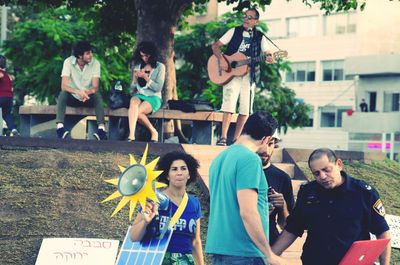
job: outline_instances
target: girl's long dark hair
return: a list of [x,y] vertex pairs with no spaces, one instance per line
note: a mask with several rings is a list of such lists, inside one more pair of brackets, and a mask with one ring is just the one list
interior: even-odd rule
[[139,43],[136,50],[135,51],[133,57],[133,63],[135,64],[139,64],[139,62],[142,69],[144,67],[144,63],[140,55],[140,51],[141,52],[145,54],[150,55],[149,60],[149,64],[153,67],[151,68],[156,68],[158,59],[158,52],[156,47],[154,43],[149,41],[144,41],[140,43]]

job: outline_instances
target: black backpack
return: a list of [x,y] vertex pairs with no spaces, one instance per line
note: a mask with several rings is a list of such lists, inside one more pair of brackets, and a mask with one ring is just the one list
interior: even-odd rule
[[169,100],[168,103],[169,109],[176,110],[180,110],[184,112],[189,112],[208,111],[214,111],[214,109],[212,106],[212,104],[206,101],[199,100],[193,99],[189,99],[185,100]]

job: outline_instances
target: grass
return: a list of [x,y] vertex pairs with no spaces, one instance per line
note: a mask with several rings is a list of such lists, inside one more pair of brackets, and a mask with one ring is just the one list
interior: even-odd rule
[[[124,166],[129,165],[129,158],[126,154],[111,153],[69,152],[54,150],[0,150],[0,261],[0,265],[30,265],[35,263],[42,239],[46,237],[80,237],[116,239],[122,241],[129,223],[127,207],[123,208],[115,217],[109,218],[119,200],[115,200],[103,204],[99,202],[115,191],[115,187],[102,180],[116,177],[119,173],[118,164]],[[364,179],[377,188],[386,206],[387,213],[400,215],[400,200],[399,196],[400,186],[400,165],[389,161],[366,164],[355,162],[346,164],[346,172],[358,178]],[[208,208],[208,202],[200,190],[198,185],[190,187],[189,192],[196,194],[202,202],[202,240],[206,240]],[[394,250],[394,261],[400,262],[399,250]],[[135,154],[137,161],[142,154]],[[208,265],[210,259],[206,256]]]

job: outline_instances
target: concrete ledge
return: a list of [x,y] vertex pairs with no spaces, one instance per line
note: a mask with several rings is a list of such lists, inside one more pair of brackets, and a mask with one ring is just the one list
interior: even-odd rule
[[[206,111],[196,112],[192,113],[188,113],[177,110],[161,109],[156,112],[148,116],[151,118],[160,119],[174,119],[204,121],[222,122],[223,114],[222,112]],[[19,111],[19,115],[39,115],[43,114],[50,115],[56,115],[57,107],[53,105],[51,106],[20,106]],[[80,107],[66,107],[66,115],[93,116],[95,116],[95,112],[94,108]],[[114,109],[105,108],[104,111],[105,116],[116,117],[127,117],[128,113],[128,109],[124,108],[117,109],[113,110]],[[234,114],[232,117],[232,122],[235,123],[238,115]]]
[[[345,161],[350,161],[354,160],[364,162],[362,161],[369,160],[384,160],[387,156],[383,153],[366,153],[358,151],[352,151],[334,150],[338,157]],[[309,157],[313,150],[311,149],[303,149],[285,148],[284,150],[286,154],[290,156],[290,158],[294,161],[285,161],[288,157],[284,157],[284,163],[285,162],[307,162]]]
[[43,138],[21,137],[0,137],[0,150],[19,150],[42,149],[60,149],[72,151],[99,152],[114,152],[130,154],[137,152],[142,153],[145,148],[146,144],[149,144],[149,154],[159,156],[172,151],[184,151],[180,144],[164,144],[158,143],[136,142],[132,142],[108,140],[104,141],[90,140],[86,140],[64,139],[66,140]]

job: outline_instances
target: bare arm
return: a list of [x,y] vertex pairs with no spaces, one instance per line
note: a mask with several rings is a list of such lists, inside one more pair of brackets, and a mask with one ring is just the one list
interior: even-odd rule
[[283,252],[285,250],[296,240],[297,236],[285,230],[280,234],[280,235],[278,239],[274,244],[272,247],[272,251],[277,255],[281,255]]
[[136,218],[132,224],[131,227],[130,231],[130,235],[131,241],[135,242],[138,241],[142,240],[146,232],[146,229],[148,224],[142,216],[142,214],[138,214]]
[[204,265],[203,251],[201,239],[200,234],[200,220],[199,218],[196,222],[196,229],[195,236],[192,243],[193,249],[193,256],[196,265]]
[[269,201],[273,204],[274,207],[278,209],[278,215],[277,222],[282,230],[283,230],[286,224],[286,218],[288,217],[289,213],[285,199],[282,193],[278,193],[273,188],[270,193],[269,191],[268,197]]
[[265,235],[261,220],[260,215],[257,208],[257,199],[258,195],[256,191],[251,189],[238,190],[237,194],[238,202],[239,202],[240,214],[247,232],[253,242],[257,247],[265,256],[269,264],[283,264],[283,259],[275,255],[272,251],[268,241]]
[[92,80],[92,87],[90,89],[86,90],[87,95],[94,94],[98,91],[99,85],[99,77],[93,77]]
[[288,211],[286,203],[284,203],[284,205],[282,209],[278,212],[277,222],[280,228],[283,229],[286,225],[286,220],[289,215],[289,211]]
[[131,242],[132,241],[134,242],[142,240],[146,232],[146,229],[148,225],[151,221],[156,215],[158,211],[158,205],[154,205],[147,201],[145,210],[140,214],[139,213],[131,226],[130,233]]
[[[391,252],[391,243],[389,242],[386,247],[382,254],[381,253],[379,260],[380,258],[380,264],[383,265],[388,265],[390,264]],[[388,231],[386,231],[382,233],[381,234],[376,236],[378,240],[379,239],[385,239],[389,238],[390,240],[390,232]]]
[[69,77],[67,76],[62,76],[61,87],[62,90],[65,91],[69,92],[69,93],[78,95],[80,97],[82,101],[85,101],[89,99],[88,95],[83,91],[78,89],[73,88],[68,85]]
[[219,41],[214,42],[212,45],[212,50],[214,55],[219,59],[223,58],[222,57],[222,54],[220,48],[220,47],[224,45],[221,41],[217,40]]

